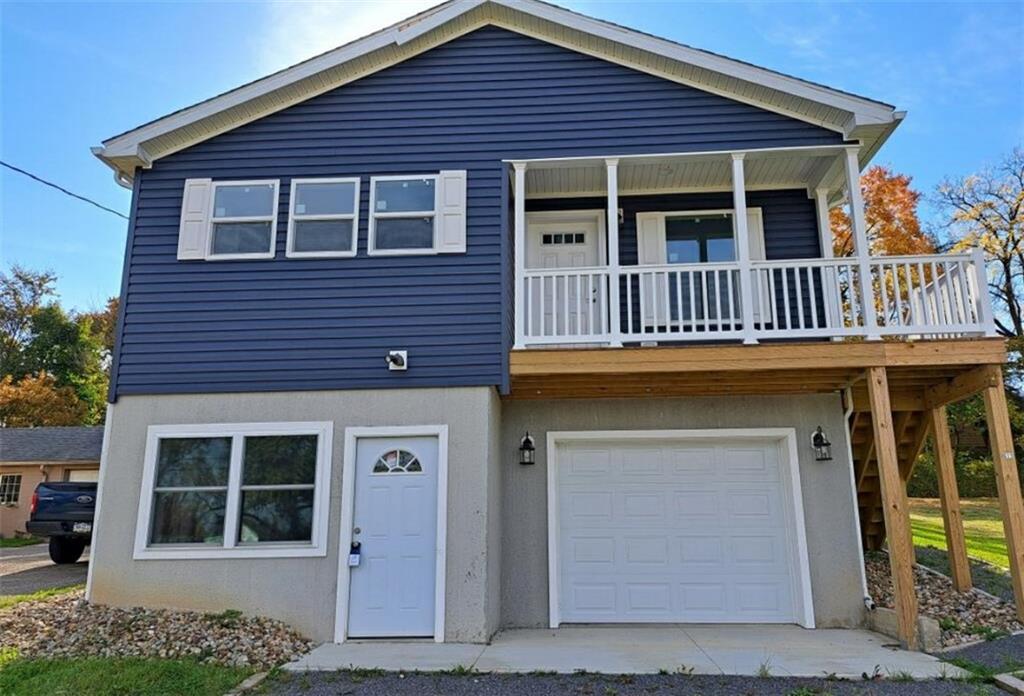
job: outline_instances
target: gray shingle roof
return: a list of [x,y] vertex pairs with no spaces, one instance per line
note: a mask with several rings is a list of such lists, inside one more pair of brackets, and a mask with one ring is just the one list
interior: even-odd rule
[[0,462],[45,461],[99,461],[103,436],[103,427],[38,427],[36,428],[0,428]]

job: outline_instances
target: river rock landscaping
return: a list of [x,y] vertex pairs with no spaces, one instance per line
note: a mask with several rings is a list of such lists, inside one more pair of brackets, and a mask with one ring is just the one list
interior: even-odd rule
[[24,658],[113,657],[148,658],[191,658],[201,662],[236,667],[265,669],[291,661],[311,650],[314,644],[281,622],[265,618],[244,616],[235,610],[210,615],[197,612],[106,607],[85,602],[82,590],[43,601],[24,602],[0,613],[0,649],[14,649]]
[[[975,589],[969,592],[961,593],[955,591],[949,578],[917,565],[914,569],[916,590],[920,612],[937,620],[942,630],[942,646],[947,647],[997,637],[1024,630],[1024,625],[1017,618],[1013,604]],[[869,593],[879,606],[890,607],[894,605],[888,557],[884,554],[869,554],[865,560]]]

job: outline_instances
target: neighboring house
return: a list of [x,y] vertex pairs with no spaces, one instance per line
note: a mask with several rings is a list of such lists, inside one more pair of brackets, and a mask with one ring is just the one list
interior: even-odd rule
[[[927,430],[927,410],[998,373],[1006,347],[995,337],[978,254],[883,259],[868,257],[858,175],[904,117],[892,106],[592,19],[534,0],[457,0],[293,67],[108,139],[95,152],[133,192],[89,596],[96,602],[255,612],[286,620],[319,641],[397,635],[484,642],[500,627],[616,622],[776,622],[815,626],[859,626],[865,619],[862,543],[877,547],[885,537],[882,520],[904,530],[898,463],[913,459]],[[831,260],[828,210],[849,198],[860,256]],[[890,535],[905,637],[914,629],[906,585],[909,535]],[[831,462],[810,446],[818,426],[831,442]]]
[[0,537],[7,538],[25,534],[25,524],[29,517],[32,494],[39,483],[45,481],[97,481],[103,435],[103,427],[39,427],[35,428],[0,428]]

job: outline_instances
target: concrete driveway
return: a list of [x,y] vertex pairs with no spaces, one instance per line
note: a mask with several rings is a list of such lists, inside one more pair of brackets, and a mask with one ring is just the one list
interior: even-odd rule
[[15,548],[0,548],[0,595],[15,595],[31,593],[39,590],[62,587],[86,582],[90,548],[88,547],[80,560],[76,564],[58,565],[50,561],[47,543]]
[[777,677],[819,677],[825,675],[858,680],[867,675],[911,676],[922,679],[959,676],[967,674],[929,655],[896,649],[892,640],[868,631],[849,629],[806,629],[789,625],[732,625],[575,626],[556,629],[516,629],[500,631],[488,645],[410,641],[355,641],[320,646],[284,669],[297,672],[362,668],[366,669],[440,671],[461,668],[493,673],[555,672],[569,675],[579,670],[610,674],[655,674],[661,671],[711,675],[757,675],[766,671]]

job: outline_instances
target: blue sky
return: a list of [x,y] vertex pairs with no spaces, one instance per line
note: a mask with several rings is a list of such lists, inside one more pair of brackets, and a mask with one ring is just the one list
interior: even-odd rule
[[[109,171],[88,150],[105,138],[338,45],[435,4],[428,1],[350,2],[0,3],[0,151],[3,159],[127,213],[130,193],[115,184]],[[928,193],[944,176],[966,174],[997,160],[1024,139],[1024,3],[716,3],[559,1],[574,10],[894,104],[910,115],[875,160],[913,176],[917,187]],[[96,308],[119,290],[126,221],[0,169],[0,265],[16,263],[57,272],[62,302],[80,310]]]

